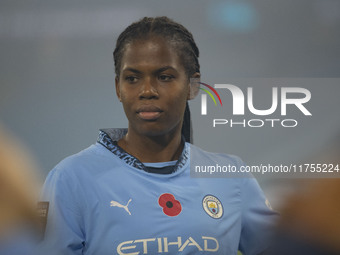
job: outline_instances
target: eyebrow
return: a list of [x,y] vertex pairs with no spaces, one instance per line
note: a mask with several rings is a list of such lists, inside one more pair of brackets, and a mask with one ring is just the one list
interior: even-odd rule
[[158,74],[156,73],[160,73],[169,69],[176,71],[178,71],[176,69],[171,66],[166,66],[164,67],[163,67],[159,69],[154,72],[154,73]]
[[132,68],[128,68],[130,67],[126,68],[122,71],[124,72],[125,71],[132,71],[130,72],[141,74],[142,72],[136,69]]
[[[161,68],[160,68],[154,71],[153,73],[156,74],[160,73],[169,69],[176,71],[177,71],[174,67],[170,66],[166,66]],[[142,72],[138,70],[133,68],[128,67],[124,69],[123,72],[126,71],[130,71],[134,73],[141,74]]]

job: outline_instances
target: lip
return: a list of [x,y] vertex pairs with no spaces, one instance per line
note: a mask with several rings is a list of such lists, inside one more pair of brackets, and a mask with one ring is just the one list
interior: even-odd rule
[[137,111],[136,111],[139,117],[144,120],[152,121],[158,119],[163,111],[158,107],[153,105],[144,105],[137,109]]

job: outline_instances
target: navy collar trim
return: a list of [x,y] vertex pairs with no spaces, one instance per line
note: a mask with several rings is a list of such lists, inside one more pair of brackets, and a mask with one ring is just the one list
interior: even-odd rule
[[[127,132],[127,129],[100,129],[99,136],[97,142],[104,146],[107,149],[122,160],[127,164],[133,167],[143,171],[150,172],[146,166],[139,160],[125,151],[120,147],[118,146],[117,141],[121,139]],[[189,146],[185,143],[181,156],[173,167],[173,170],[169,173],[173,173],[180,169],[185,165],[188,160],[189,156]]]

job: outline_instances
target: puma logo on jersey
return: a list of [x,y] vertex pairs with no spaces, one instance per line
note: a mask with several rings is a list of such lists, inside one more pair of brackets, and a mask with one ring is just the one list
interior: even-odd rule
[[110,203],[111,208],[112,207],[116,206],[117,207],[123,208],[130,216],[131,214],[128,208],[129,203],[133,200],[131,199],[130,198],[126,205],[123,205],[118,202],[112,200]]

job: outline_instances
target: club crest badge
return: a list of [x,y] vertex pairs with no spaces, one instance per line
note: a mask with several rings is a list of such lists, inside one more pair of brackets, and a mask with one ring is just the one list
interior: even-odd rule
[[208,195],[204,197],[202,202],[203,208],[206,213],[213,218],[218,219],[222,217],[223,213],[223,208],[222,204],[219,199],[214,196],[210,195]]

